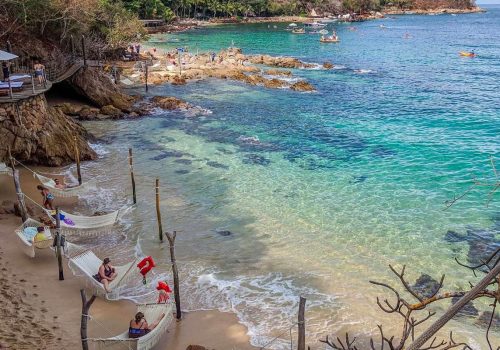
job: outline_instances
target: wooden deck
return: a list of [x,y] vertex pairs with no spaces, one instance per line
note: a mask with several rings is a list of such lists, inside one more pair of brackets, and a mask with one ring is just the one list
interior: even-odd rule
[[12,97],[7,95],[3,96],[4,95],[0,96],[0,103],[12,103],[38,95],[44,93],[49,90],[52,86],[52,82],[47,81],[45,85],[39,85],[35,84],[34,90],[31,83],[23,85],[23,90],[18,92],[13,92]]

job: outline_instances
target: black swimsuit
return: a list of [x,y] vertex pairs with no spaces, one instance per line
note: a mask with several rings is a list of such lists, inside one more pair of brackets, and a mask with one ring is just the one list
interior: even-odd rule
[[[114,271],[114,269],[110,267],[108,269],[105,265],[104,268],[104,275],[109,278],[112,274]],[[97,274],[93,276],[97,281],[102,283],[102,278],[100,274],[98,272]]]

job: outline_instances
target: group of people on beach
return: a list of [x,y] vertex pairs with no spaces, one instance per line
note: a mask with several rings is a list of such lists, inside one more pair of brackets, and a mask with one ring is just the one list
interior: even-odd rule
[[[156,327],[165,315],[166,314],[161,314],[159,318],[149,325],[142,312],[138,312],[135,316],[133,320],[130,321],[129,328],[129,338],[138,338],[148,333]],[[118,273],[115,267],[111,265],[111,261],[109,257],[105,257],[97,272],[93,277],[95,279],[99,282],[102,283],[104,288],[107,293],[111,292],[109,285],[118,275]],[[37,188],[40,192],[43,198],[43,208],[50,210],[54,210],[54,201],[55,197],[46,186],[38,185]],[[60,189],[70,188],[70,186],[63,184],[57,177],[54,181],[54,187]],[[44,234],[44,227],[42,226],[37,228],[33,240],[36,241]],[[165,291],[160,290],[160,295]]]
[[[34,72],[34,76],[37,81],[39,85],[41,85],[45,83],[45,66],[37,60],[37,61],[34,62],[33,68]],[[9,80],[11,76],[11,63],[7,61],[3,61],[5,62],[2,62],[2,67],[3,81],[5,82],[9,81]]]

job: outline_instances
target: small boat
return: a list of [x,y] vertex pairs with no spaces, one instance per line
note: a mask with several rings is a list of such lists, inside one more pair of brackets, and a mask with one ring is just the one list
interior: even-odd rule
[[340,42],[340,40],[337,35],[333,35],[328,37],[322,36],[320,39],[320,43],[336,43]]
[[460,51],[459,54],[460,56],[465,57],[472,57],[470,58],[476,57],[476,56],[475,52]]
[[297,29],[293,29],[292,32],[294,34],[304,34],[306,33],[304,28],[295,28]]
[[317,22],[311,22],[309,23],[304,23],[305,28],[306,27],[317,28],[322,28],[326,26],[326,24]]

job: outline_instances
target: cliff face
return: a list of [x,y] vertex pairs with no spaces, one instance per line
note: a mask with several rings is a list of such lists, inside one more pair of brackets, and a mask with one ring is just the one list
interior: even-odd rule
[[89,160],[96,159],[96,154],[87,143],[88,133],[79,123],[68,117],[58,110],[49,107],[43,94],[13,103],[4,103],[0,104],[0,159],[7,160],[7,147],[10,146],[13,157],[19,160],[33,164],[39,164],[57,166],[68,164],[74,161],[74,136],[79,149],[81,160]]

